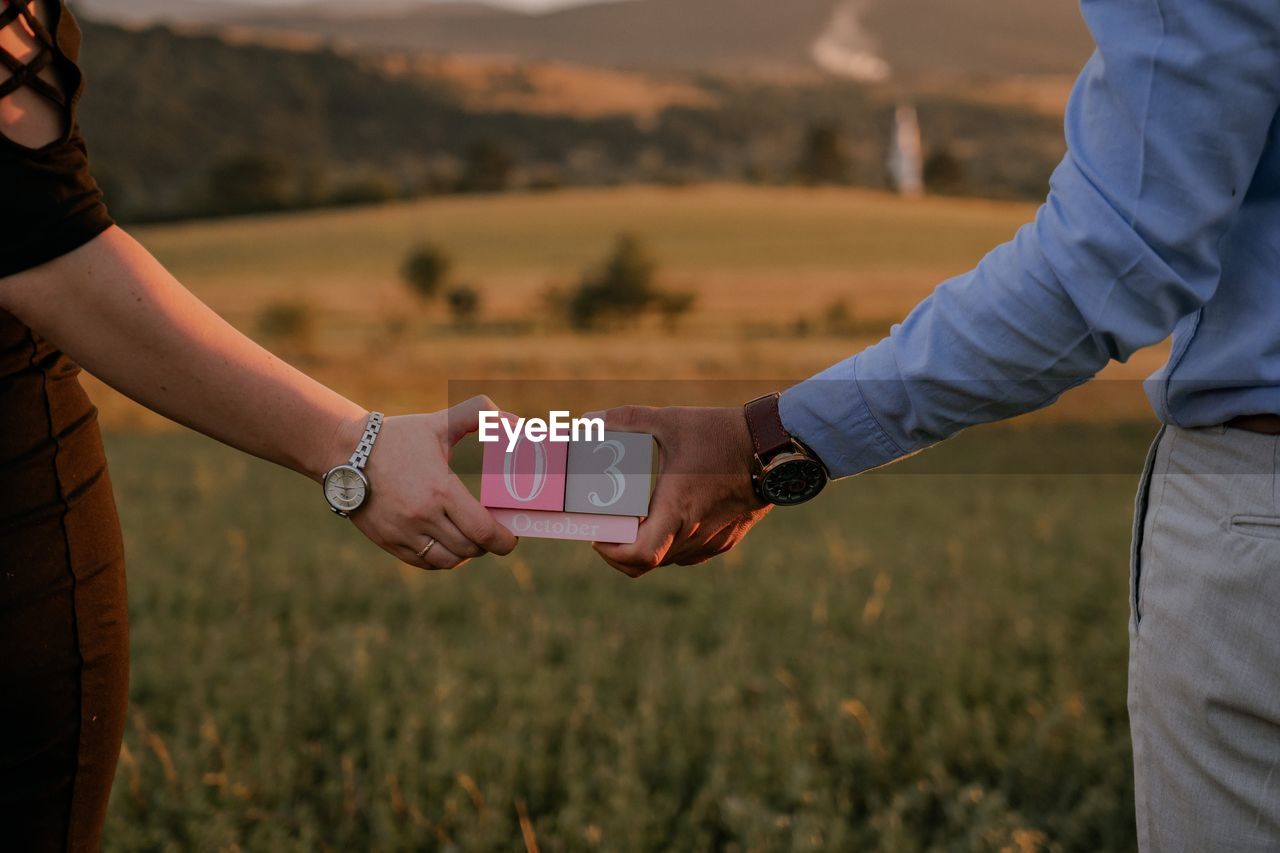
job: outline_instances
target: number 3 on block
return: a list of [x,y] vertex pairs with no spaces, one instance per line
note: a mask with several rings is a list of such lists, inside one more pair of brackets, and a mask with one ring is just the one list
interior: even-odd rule
[[569,445],[565,510],[569,512],[605,515],[643,517],[648,515],[652,478],[654,439],[649,434],[606,432],[602,442],[576,442]]

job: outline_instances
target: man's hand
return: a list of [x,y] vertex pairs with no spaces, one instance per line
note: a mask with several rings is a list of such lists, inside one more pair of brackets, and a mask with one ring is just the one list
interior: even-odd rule
[[661,450],[662,465],[648,518],[640,526],[638,539],[633,545],[595,544],[596,551],[613,567],[635,579],[663,565],[696,565],[731,550],[771,509],[756,496],[752,482],[753,446],[743,411],[739,408],[664,408],[625,407],[605,412],[606,429],[654,434]]

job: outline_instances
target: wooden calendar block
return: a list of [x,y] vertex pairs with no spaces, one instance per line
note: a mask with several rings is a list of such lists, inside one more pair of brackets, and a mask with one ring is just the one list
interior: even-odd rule
[[559,512],[543,512],[498,508],[489,510],[497,521],[519,537],[629,544],[634,543],[638,535],[639,518]]
[[648,514],[653,477],[656,444],[651,435],[606,432],[602,441],[574,442],[532,442],[523,437],[509,453],[506,440],[485,443],[480,499],[496,519],[519,537],[573,540],[629,544],[636,541],[641,518]]
[[612,516],[644,517],[648,515],[653,476],[655,442],[652,436],[638,433],[606,432],[603,441],[575,442],[569,445],[566,490],[564,508],[567,512]]
[[523,437],[510,453],[505,436],[501,441],[484,444],[483,467],[481,481],[481,502],[485,507],[557,512],[564,510],[568,444],[553,442],[530,442]]

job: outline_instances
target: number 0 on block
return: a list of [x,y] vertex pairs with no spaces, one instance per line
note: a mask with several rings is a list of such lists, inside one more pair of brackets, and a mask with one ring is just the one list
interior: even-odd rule
[[640,519],[648,515],[656,447],[653,437],[646,434],[606,432],[602,441],[582,441],[566,443],[532,442],[522,439],[510,453],[502,443],[485,444],[481,499],[497,520],[518,536],[631,544],[636,538]]

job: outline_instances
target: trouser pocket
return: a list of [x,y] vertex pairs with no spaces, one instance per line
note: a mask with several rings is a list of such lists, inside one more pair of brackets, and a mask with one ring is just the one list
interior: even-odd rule
[[1255,538],[1280,541],[1280,518],[1267,516],[1237,515],[1232,518],[1230,525],[1232,532]]
[[1142,572],[1142,561],[1141,557],[1147,516],[1150,509],[1150,497],[1154,471],[1161,444],[1168,430],[1163,426],[1152,443],[1147,455],[1136,496],[1130,555],[1130,590],[1131,630],[1136,630],[1141,620],[1141,609],[1140,584]]

